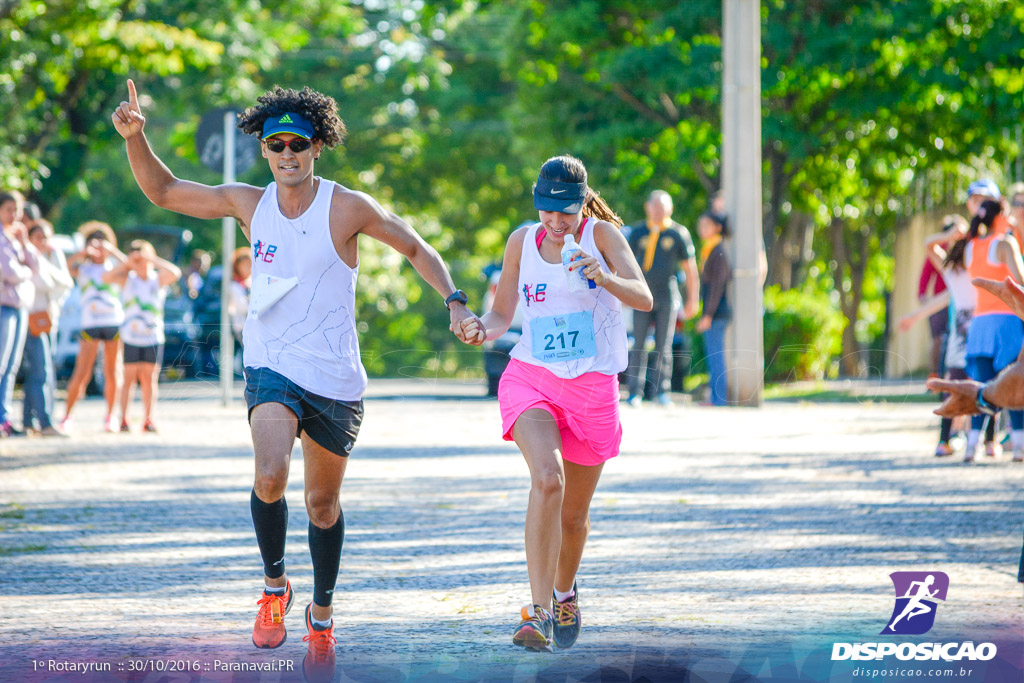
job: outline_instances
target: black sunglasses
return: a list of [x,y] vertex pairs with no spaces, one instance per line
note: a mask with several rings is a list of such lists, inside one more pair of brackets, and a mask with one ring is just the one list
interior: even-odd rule
[[275,153],[282,153],[286,147],[290,148],[294,153],[300,153],[310,148],[312,144],[310,140],[303,138],[294,138],[287,142],[280,139],[272,138],[265,141],[268,149]]
[[1024,208],[1024,199],[1015,199],[1011,204],[1012,207],[1017,208]]

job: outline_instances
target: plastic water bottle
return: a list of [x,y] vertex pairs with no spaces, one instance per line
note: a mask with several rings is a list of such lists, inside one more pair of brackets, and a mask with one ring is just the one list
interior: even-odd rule
[[585,275],[582,268],[570,271],[569,266],[574,256],[579,252],[579,248],[572,234],[566,234],[564,238],[564,245],[561,251],[561,258],[568,282],[568,288],[571,293],[585,292],[589,287],[589,280]]

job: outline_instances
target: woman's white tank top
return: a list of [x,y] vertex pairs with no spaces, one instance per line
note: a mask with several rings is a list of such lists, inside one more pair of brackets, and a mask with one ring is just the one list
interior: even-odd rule
[[102,276],[111,269],[106,263],[98,264],[91,261],[87,261],[79,266],[77,274],[77,282],[81,296],[81,328],[86,329],[101,327],[119,327],[125,318],[120,297],[120,289],[117,285],[105,283]]
[[126,344],[142,347],[158,345],[165,343],[164,324],[164,305],[168,288],[161,286],[159,274],[152,272],[149,278],[141,278],[133,271],[129,271],[122,293],[125,319],[121,326],[121,337]]
[[[545,368],[560,378],[571,379],[593,372],[615,376],[627,367],[627,342],[620,301],[601,287],[578,293],[570,293],[566,276],[561,263],[549,263],[542,258],[537,243],[538,231],[544,227],[539,223],[528,229],[523,243],[518,286],[518,305],[522,307],[523,321],[522,337],[509,354],[520,361]],[[596,220],[589,218],[583,222],[578,242],[581,249],[589,255],[595,256],[605,270],[610,270],[598,248],[594,237]]]
[[[279,209],[276,183],[269,184],[255,209],[250,232],[253,259],[252,276],[252,298],[243,333],[245,367],[270,368],[312,393],[336,400],[359,401],[368,382],[361,360],[355,321],[355,291],[359,266],[351,268],[341,260],[331,238],[329,216],[336,183],[318,178],[319,186],[311,206],[296,219],[286,218]],[[298,281],[272,304],[260,310],[258,303],[265,291],[293,278]]]

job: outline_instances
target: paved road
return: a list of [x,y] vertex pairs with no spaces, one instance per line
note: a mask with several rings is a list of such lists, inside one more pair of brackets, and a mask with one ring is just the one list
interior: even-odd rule
[[[1005,680],[1021,672],[1022,592],[1016,578],[1024,518],[1024,466],[1003,460],[970,466],[931,457],[936,422],[923,404],[771,404],[761,410],[678,407],[624,412],[625,451],[606,467],[592,507],[593,532],[579,577],[585,628],[576,648],[546,656],[521,652],[509,644],[519,607],[529,600],[522,535],[528,487],[527,470],[514,446],[500,440],[497,405],[472,384],[409,380],[375,382],[367,399],[367,417],[342,492],[347,534],[336,604],[339,680],[676,680],[733,680],[737,669],[769,679],[798,672],[817,680],[851,680],[850,664],[827,672],[833,642],[876,641],[893,608],[892,571],[938,570],[950,575],[950,592],[926,640],[999,642],[1000,657],[971,676],[947,680]],[[162,387],[159,435],[101,433],[101,402],[82,402],[76,438],[0,440],[0,662],[0,680],[126,680],[135,668],[175,668],[180,657],[206,668],[174,680],[293,680],[304,651],[301,609],[311,591],[300,448],[295,448],[288,495],[290,509],[289,572],[301,601],[289,617],[290,639],[279,651],[258,651],[248,642],[262,570],[248,512],[252,459],[243,403],[220,407],[213,386],[183,382]],[[251,667],[284,666],[279,673],[214,672],[215,666]],[[86,676],[66,671],[92,663],[111,672]],[[160,672],[142,671],[133,680],[160,680]]]

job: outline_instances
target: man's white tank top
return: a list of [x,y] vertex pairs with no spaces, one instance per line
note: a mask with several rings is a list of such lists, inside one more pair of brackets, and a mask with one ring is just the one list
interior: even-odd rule
[[125,319],[117,285],[105,283],[102,276],[110,270],[106,263],[100,264],[90,261],[80,264],[77,274],[77,282],[81,295],[81,328],[86,329],[101,327],[119,327]]
[[167,288],[161,285],[159,275],[155,272],[150,273],[151,277],[143,279],[133,271],[129,271],[122,293],[125,319],[121,326],[121,337],[125,344],[142,347],[159,345],[165,343],[164,326],[164,306]]
[[[523,243],[518,286],[518,303],[523,314],[522,337],[509,354],[517,360],[544,368],[563,379],[573,379],[587,373],[616,375],[627,367],[627,342],[620,301],[601,286],[578,293],[570,293],[566,276],[561,263],[549,263],[542,258],[537,244],[538,232],[544,226],[539,223],[528,229]],[[610,270],[595,242],[595,219],[589,218],[583,222],[578,242],[582,251],[594,256],[605,270]],[[590,323],[594,332],[590,338]],[[559,360],[570,355],[570,360]]]
[[253,258],[252,277],[254,298],[267,277],[282,279],[297,278],[297,284],[263,311],[251,304],[243,330],[245,367],[267,368],[279,373],[310,392],[335,400],[359,401],[368,382],[361,360],[355,324],[355,292],[358,268],[350,268],[340,258],[331,238],[329,218],[335,183],[318,177],[319,186],[312,205],[296,219],[286,218],[279,209],[276,182],[267,186],[254,213],[250,230]]

